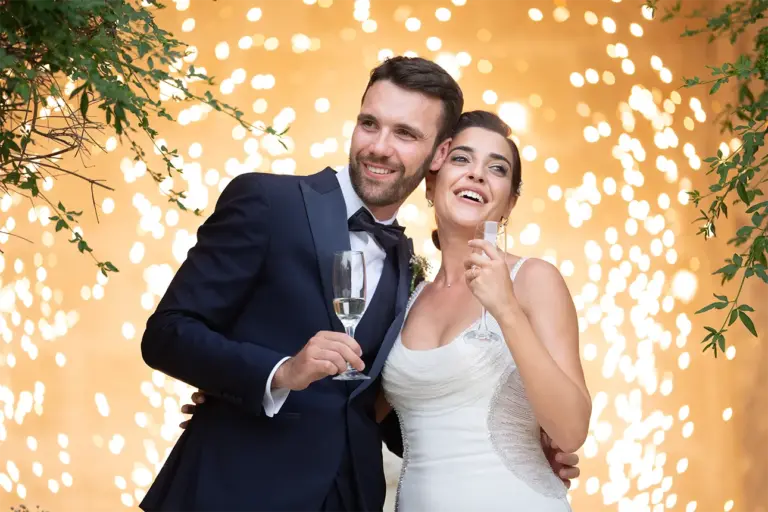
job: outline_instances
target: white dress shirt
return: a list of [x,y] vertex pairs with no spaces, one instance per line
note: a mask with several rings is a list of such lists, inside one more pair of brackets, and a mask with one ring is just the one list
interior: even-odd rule
[[[374,237],[365,232],[349,232],[351,250],[364,252],[366,272],[366,297],[372,298],[374,294],[382,273],[386,254],[384,250],[376,241]],[[271,389],[272,380],[277,370],[290,357],[286,357],[275,366],[268,378],[262,404],[266,415],[271,417],[278,413],[290,393],[289,389]],[[365,206],[362,200],[355,191],[350,180],[349,170],[346,165],[336,174],[344,200],[348,219],[357,212],[360,208]],[[396,214],[391,219],[383,221],[376,219],[382,224],[392,224],[396,218]],[[370,301],[369,299],[366,303],[366,310]]]

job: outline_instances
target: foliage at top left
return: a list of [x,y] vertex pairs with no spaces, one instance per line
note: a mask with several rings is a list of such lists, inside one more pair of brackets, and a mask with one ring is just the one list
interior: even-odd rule
[[[104,275],[119,270],[109,261],[101,261],[84,238],[79,224],[85,205],[77,203],[87,194],[80,193],[72,197],[52,197],[52,187],[56,179],[75,179],[90,190],[91,205],[98,221],[95,191],[99,189],[113,190],[103,178],[89,174],[86,164],[93,150],[100,150],[105,131],[114,133],[121,143],[128,143],[136,161],[147,164],[147,173],[158,185],[181,174],[183,170],[176,164],[178,151],[160,143],[156,126],[158,119],[175,120],[166,105],[195,104],[231,117],[246,129],[275,136],[284,145],[279,133],[260,123],[252,124],[246,121],[242,111],[217,99],[209,90],[213,80],[191,64],[184,70],[188,46],[157,25],[153,12],[165,6],[154,0],[144,0],[141,4],[124,0],[0,0],[0,191],[9,194],[20,194],[32,205],[49,205],[56,231],[69,233],[69,240],[79,252],[90,256]],[[168,200],[183,210],[187,210],[185,191],[164,187]],[[159,155],[157,168],[148,161],[147,147]],[[5,231],[0,237],[18,236]]]

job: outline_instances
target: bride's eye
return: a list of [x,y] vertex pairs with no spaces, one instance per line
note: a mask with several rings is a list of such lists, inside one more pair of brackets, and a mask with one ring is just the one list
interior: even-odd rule
[[462,155],[455,155],[452,159],[451,161],[453,162],[462,163],[467,163],[469,162],[468,158]]

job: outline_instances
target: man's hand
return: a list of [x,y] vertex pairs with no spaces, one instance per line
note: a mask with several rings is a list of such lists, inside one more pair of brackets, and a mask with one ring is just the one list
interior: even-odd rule
[[564,483],[567,488],[570,488],[572,479],[578,478],[580,474],[580,470],[577,466],[579,462],[579,456],[575,453],[564,453],[549,436],[541,429],[541,441],[543,450],[551,467],[555,473]]
[[272,382],[272,389],[289,389],[295,391],[306,389],[311,383],[326,377],[344,372],[347,368],[347,361],[358,371],[362,371],[365,366],[361,358],[362,350],[356,341],[344,333],[321,331],[311,338],[301,351],[278,368]]
[[[196,406],[201,404],[205,402],[205,397],[204,393],[198,390],[191,395],[192,404],[186,404],[181,407],[181,413],[186,414],[194,415],[196,410]],[[182,429],[186,429],[188,425],[191,418],[184,421],[179,425]]]

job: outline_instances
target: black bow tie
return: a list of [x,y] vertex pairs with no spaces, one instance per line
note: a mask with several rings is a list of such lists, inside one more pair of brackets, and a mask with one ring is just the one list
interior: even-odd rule
[[404,239],[404,228],[396,224],[390,225],[386,225],[376,222],[372,214],[366,208],[360,208],[348,221],[349,230],[354,232],[357,231],[363,231],[371,234],[382,247],[386,251],[396,246],[400,241]]

